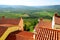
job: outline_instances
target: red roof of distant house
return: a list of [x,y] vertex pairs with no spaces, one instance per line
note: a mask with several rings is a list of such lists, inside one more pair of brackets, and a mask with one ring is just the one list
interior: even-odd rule
[[0,24],[9,24],[18,25],[20,21],[21,17],[20,20],[18,17],[17,19],[11,18],[5,18],[3,15],[1,19],[0,17]]
[[9,24],[18,25],[20,20],[21,19],[11,19],[5,18],[7,19],[2,20],[4,19],[0,19],[0,24]]
[[37,27],[48,28],[52,28],[52,22],[50,21],[46,21],[40,20],[40,22],[36,25],[35,30]]

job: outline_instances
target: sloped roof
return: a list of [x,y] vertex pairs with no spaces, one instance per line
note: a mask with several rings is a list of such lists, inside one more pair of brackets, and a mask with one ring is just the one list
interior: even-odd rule
[[15,26],[14,24],[17,24],[18,26],[20,19],[14,19],[16,20],[12,19],[4,19],[4,22],[1,18],[0,21],[0,36],[2,36],[5,31],[10,27]]
[[52,28],[52,22],[50,21],[46,21],[40,20],[40,21],[35,27],[35,29],[39,27],[46,28]]
[[26,37],[31,37],[32,38],[33,37],[33,33],[25,31],[19,33],[16,35],[20,35]]
[[19,25],[21,24],[22,26],[23,22],[23,19],[21,18],[5,18],[4,15],[1,19],[0,17],[0,26],[8,26]]
[[22,18],[5,18],[5,16],[2,16],[0,19],[0,24],[9,24],[18,25],[21,19],[22,21]]
[[34,34],[30,32],[24,31],[18,31],[20,30],[13,32],[10,34],[9,35],[6,39],[7,40],[33,40],[34,39],[33,36]]
[[13,19],[9,18],[9,20],[7,17],[6,19],[2,20],[4,19],[0,19],[0,24],[9,24],[18,25],[20,20],[21,19]]
[[18,19],[13,20],[15,19],[3,19],[5,20],[0,19],[0,38],[6,30],[10,27],[14,26],[19,23],[20,19],[16,20]]
[[[7,29],[12,27],[12,28],[15,27],[15,28],[18,27],[17,29],[19,30],[18,28],[19,28],[19,24],[21,22],[21,19],[4,19],[4,20],[0,19],[0,38],[6,31]],[[14,24],[15,22],[16,24]]]
[[27,37],[28,38],[32,38],[34,34],[30,32],[26,31],[15,31],[17,32],[13,32],[12,34],[16,34],[18,36]]
[[0,38],[2,36],[5,31],[6,31],[8,27],[6,27],[0,26]]

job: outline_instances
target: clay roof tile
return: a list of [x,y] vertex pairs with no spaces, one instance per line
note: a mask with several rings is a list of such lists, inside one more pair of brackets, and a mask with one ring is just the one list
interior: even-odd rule
[[8,27],[6,27],[0,26],[0,38],[2,36],[5,31],[6,31]]
[[50,21],[40,21],[35,27],[36,30],[38,27],[49,28],[49,29],[52,28],[52,22]]

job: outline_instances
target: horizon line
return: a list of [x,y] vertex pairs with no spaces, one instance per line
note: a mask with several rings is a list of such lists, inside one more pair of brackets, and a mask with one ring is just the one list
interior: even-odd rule
[[[30,6],[28,5],[12,5],[0,4],[1,7],[1,5],[10,6]],[[54,5],[33,5],[34,6],[56,6]],[[59,3],[58,5],[60,5]],[[31,6],[32,6],[32,5],[31,5]]]

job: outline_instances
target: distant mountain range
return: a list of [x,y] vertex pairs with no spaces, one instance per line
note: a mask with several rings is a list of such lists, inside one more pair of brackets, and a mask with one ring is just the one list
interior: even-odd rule
[[42,9],[51,8],[55,8],[60,9],[60,5],[56,5],[48,6],[28,6],[16,5],[0,5],[0,9],[3,8],[4,9],[5,8],[9,9],[8,8],[14,9],[18,8],[19,9]]

